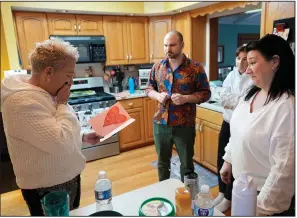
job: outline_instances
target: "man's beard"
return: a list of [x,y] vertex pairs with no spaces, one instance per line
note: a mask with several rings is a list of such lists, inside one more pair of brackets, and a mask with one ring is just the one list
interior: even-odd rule
[[179,53],[167,53],[167,57],[170,59],[175,59],[181,54]]

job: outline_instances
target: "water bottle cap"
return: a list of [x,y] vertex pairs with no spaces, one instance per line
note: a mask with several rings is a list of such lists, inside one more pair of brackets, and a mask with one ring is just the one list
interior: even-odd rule
[[105,176],[106,175],[106,171],[99,171],[99,176]]
[[201,184],[201,189],[200,193],[208,193],[210,188],[209,185],[203,184],[202,186]]

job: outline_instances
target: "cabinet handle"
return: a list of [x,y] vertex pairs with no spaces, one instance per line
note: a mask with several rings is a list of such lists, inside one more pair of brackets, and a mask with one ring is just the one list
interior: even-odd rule
[[126,55],[126,59],[129,60],[129,57],[127,53]]
[[132,60],[132,55],[130,53],[130,60]]
[[74,26],[75,32],[77,30],[76,23]]
[[79,24],[78,27],[79,33],[81,29],[80,25]]
[[199,131],[202,132],[203,130],[203,123],[202,123],[199,128]]
[[131,106],[129,107],[133,106],[134,103],[128,103],[128,106]]
[[199,126],[199,124],[196,124],[195,129],[196,131],[200,131]]
[[151,53],[150,58],[153,59],[153,53]]

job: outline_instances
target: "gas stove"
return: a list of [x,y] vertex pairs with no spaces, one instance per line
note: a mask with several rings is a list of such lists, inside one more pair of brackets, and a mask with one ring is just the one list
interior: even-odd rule
[[[91,125],[89,124],[89,120],[98,114],[106,110],[111,106],[116,103],[115,96],[107,93],[103,92],[104,88],[103,79],[102,77],[92,77],[88,78],[75,78],[73,84],[71,88],[71,94],[68,102],[73,108],[76,113],[78,119],[81,126],[81,132],[86,133],[93,131]],[[82,144],[82,152],[85,156],[88,161],[119,154],[119,145],[118,134],[116,134],[103,142],[96,145]]]

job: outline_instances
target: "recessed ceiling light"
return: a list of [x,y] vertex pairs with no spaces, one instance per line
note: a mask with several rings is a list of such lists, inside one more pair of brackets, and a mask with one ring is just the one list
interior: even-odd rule
[[133,12],[132,14],[131,12],[130,16],[134,16]]
[[182,10],[179,10],[179,12],[182,12]]

